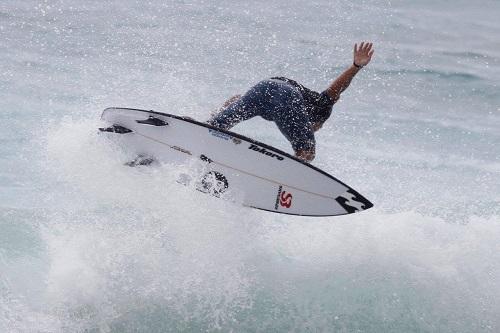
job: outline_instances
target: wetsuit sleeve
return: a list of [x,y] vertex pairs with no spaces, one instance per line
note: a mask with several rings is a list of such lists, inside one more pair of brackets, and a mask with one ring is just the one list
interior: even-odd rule
[[330,107],[334,105],[337,101],[338,99],[336,100],[332,99],[327,93],[325,89],[319,96],[318,104],[323,107]]

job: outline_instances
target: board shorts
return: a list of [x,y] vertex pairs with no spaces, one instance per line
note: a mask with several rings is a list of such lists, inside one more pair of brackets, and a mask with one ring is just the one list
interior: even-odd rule
[[223,129],[228,130],[240,122],[259,116],[269,121],[273,121],[281,132],[291,144],[294,150],[314,150],[315,146],[314,130],[305,109],[302,95],[295,87],[288,83],[280,80],[273,79],[269,79],[260,82],[251,88],[240,98],[222,110],[217,114],[207,121],[207,123],[216,127]]

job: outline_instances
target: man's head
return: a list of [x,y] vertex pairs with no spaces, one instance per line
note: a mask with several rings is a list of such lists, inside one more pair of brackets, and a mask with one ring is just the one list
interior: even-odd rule
[[323,124],[330,116],[332,113],[332,108],[330,107],[328,108],[315,108],[311,110],[309,110],[309,119],[313,124],[315,123],[319,123]]
[[323,109],[314,109],[309,112],[309,119],[312,124],[312,127],[315,132],[319,130],[323,125],[326,120],[330,117],[332,109],[330,108],[324,109],[326,108],[321,108]]

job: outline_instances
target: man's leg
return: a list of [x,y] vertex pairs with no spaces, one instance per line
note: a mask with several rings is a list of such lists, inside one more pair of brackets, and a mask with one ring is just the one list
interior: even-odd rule
[[228,130],[240,122],[251,118],[254,116],[248,109],[247,105],[242,97],[225,108],[223,109],[208,120],[207,123],[216,127],[226,130]]
[[245,94],[215,115],[208,120],[207,123],[222,129],[228,130],[237,124],[261,114],[265,108],[269,108],[269,102],[270,96],[267,96],[266,92],[268,91],[270,83],[267,81],[262,81],[248,90]]
[[291,101],[287,107],[283,107],[280,111],[280,116],[273,119],[280,131],[290,142],[295,152],[304,150],[309,151],[314,151],[315,147],[315,139],[313,130],[307,114],[300,103],[296,101]]

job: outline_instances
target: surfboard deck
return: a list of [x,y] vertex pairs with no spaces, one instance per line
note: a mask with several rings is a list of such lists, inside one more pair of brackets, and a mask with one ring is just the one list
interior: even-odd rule
[[181,183],[194,186],[198,190],[228,200],[239,202],[245,206],[277,213],[306,216],[334,216],[355,213],[371,208],[373,204],[355,190],[326,172],[287,153],[268,145],[236,133],[219,129],[213,126],[185,117],[148,110],[112,107],[104,110],[101,118],[111,126],[100,130],[104,132],[109,132],[111,136],[119,135],[121,144],[138,155],[176,165],[190,165],[195,172],[177,181]]

